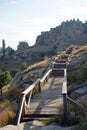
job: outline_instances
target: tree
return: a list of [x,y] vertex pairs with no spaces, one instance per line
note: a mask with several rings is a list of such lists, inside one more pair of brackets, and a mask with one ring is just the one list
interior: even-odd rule
[[12,75],[11,77],[10,72],[7,71],[5,72],[0,71],[0,87],[1,97],[2,95],[2,90],[3,86],[8,84],[8,82],[9,84],[12,79]]
[[3,38],[2,43],[2,45],[3,57],[2,57],[4,61],[5,57],[5,40]]

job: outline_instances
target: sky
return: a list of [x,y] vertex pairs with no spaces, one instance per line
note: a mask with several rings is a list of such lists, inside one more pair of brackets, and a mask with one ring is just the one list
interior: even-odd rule
[[17,49],[17,45],[19,44],[19,41],[24,41],[28,42],[29,46],[30,46],[34,45],[36,40],[37,36],[41,34],[42,31],[49,31],[51,27],[52,28],[53,28],[61,24],[61,22],[75,18],[75,19],[79,19],[84,22],[87,21],[87,0],[0,0],[0,48],[2,45],[2,39],[5,39],[6,45],[6,47],[9,46],[13,48],[13,49]]

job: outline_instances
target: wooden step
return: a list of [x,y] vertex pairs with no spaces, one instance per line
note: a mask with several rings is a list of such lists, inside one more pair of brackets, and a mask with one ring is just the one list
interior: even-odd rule
[[49,114],[49,115],[52,114],[56,114],[57,116],[58,112],[58,109],[56,108],[52,108],[46,109],[48,108],[42,108],[44,109],[31,110],[26,110],[26,114],[41,114],[39,115],[44,114],[44,115]]
[[47,114],[26,114],[22,117],[21,122],[26,122],[31,121],[36,119],[36,120],[44,118],[54,118],[58,116],[59,115],[61,114],[59,113],[57,114],[49,114],[51,115]]
[[52,76],[64,76],[64,69],[53,69],[52,72]]
[[45,99],[47,100],[43,99],[38,98],[40,99],[32,99],[30,104],[33,103],[34,103],[37,102],[35,103],[40,102],[38,103],[42,102],[49,103],[49,102],[51,103],[58,102],[62,102],[63,100],[63,98],[61,97],[53,100],[51,99]]

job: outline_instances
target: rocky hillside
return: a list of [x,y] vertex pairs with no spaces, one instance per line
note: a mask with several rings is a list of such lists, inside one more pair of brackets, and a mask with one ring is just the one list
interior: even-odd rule
[[82,47],[75,51],[71,54],[71,58],[73,59],[70,64],[68,68],[68,92],[71,98],[72,98],[78,101],[80,100],[80,101],[87,98],[87,46],[83,46],[85,47]]
[[87,41],[87,22],[83,23],[81,21],[77,20],[77,21],[73,19],[73,20],[68,21],[60,23],[62,24],[54,28],[51,28],[50,31],[40,33],[42,34],[38,36],[36,42],[36,44],[34,45],[39,46],[55,46],[53,47],[57,48],[57,50],[61,50],[66,48],[72,44],[76,45],[79,44],[77,45],[82,45],[86,43]]
[[30,47],[29,47],[28,43],[24,41],[18,43],[20,44],[17,46],[17,50],[14,51],[11,47],[6,48],[6,53],[5,62],[2,62],[1,59],[1,53],[0,56],[0,67],[1,69],[5,68],[11,71],[15,70],[19,70],[20,67],[22,63],[26,61],[28,65],[30,65],[36,62],[41,60],[46,56],[50,56],[55,55],[60,51],[64,50],[68,47],[72,45],[85,45],[87,42],[87,22],[84,23],[78,20],[73,19],[73,20],[68,21],[60,23],[62,24],[54,28],[51,28],[50,31],[42,32],[41,31],[41,35],[37,36],[37,38],[34,46]]
[[[68,54],[70,58],[70,63],[67,69],[68,69],[68,95],[77,102],[81,105],[81,100],[83,102],[86,109],[86,114],[84,115],[87,115],[87,102],[85,102],[87,98],[87,64],[87,46],[79,47],[72,46],[67,49],[66,53],[68,53]],[[13,92],[15,87],[15,90],[17,85],[23,89],[22,92],[25,89],[32,83],[37,79],[42,77],[45,72],[49,69],[52,64],[51,64],[55,57],[51,57],[48,61],[49,62],[45,61],[41,62],[30,67],[26,70],[15,75],[14,79],[9,89],[7,90],[12,91],[13,89]],[[35,122],[31,122],[23,123],[18,126],[14,126],[10,125],[2,128],[0,128],[1,130],[5,130],[16,129],[14,130],[22,129],[26,130],[30,129],[33,130],[31,129],[39,130],[37,129],[44,130],[54,129],[57,130],[74,130],[74,127],[66,127],[66,128],[58,126],[58,124],[51,124],[46,126],[40,122],[34,121]],[[19,88],[18,87],[18,92],[17,90],[16,94],[19,98],[19,92],[21,92]],[[15,101],[14,94],[11,93],[11,98],[13,94],[13,103]],[[66,52],[62,53],[60,54],[62,55],[66,54],[65,53]],[[18,102],[18,99],[16,102],[16,105],[14,104],[16,106]],[[71,118],[72,123],[74,119]],[[7,109],[6,107],[6,110],[8,113]],[[80,129],[78,130],[82,130],[84,129]],[[76,112],[71,111],[74,113]],[[3,119],[2,116],[1,119]],[[4,105],[3,108],[5,107]],[[5,120],[5,115],[4,118]],[[11,105],[12,107],[12,104]],[[17,111],[17,108],[16,109]],[[79,116],[80,118],[80,115]]]

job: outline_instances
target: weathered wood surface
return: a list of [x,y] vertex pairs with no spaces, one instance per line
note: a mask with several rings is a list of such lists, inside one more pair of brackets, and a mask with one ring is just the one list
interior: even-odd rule
[[29,106],[29,107],[26,108],[25,114],[28,115],[26,114],[30,115],[28,114],[32,115],[30,114],[34,115],[32,114],[36,115],[34,114],[38,115],[40,114],[44,115],[42,114],[47,115],[51,115],[49,114],[53,115],[57,115],[59,114],[58,109],[59,106],[60,108],[60,105],[63,105],[62,87],[63,79],[61,76],[61,78],[55,77],[56,78],[52,77],[50,78],[49,78],[48,82],[42,87],[42,91],[41,92],[36,94],[32,100],[31,98],[31,102]]
[[58,68],[58,69],[62,68],[66,68],[66,63],[59,63],[53,62],[53,68]]

